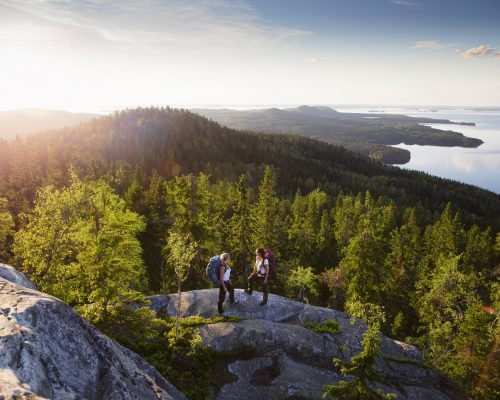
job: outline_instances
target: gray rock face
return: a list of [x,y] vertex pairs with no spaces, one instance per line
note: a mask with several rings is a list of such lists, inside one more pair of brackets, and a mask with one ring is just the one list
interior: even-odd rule
[[183,395],[176,389],[142,358],[111,340],[97,331],[64,302],[30,288],[29,282],[24,282],[21,275],[10,267],[2,265],[0,269],[1,276],[10,279],[0,278],[0,398],[59,399],[186,399]]
[[[232,307],[227,300],[224,307],[229,314],[241,317],[243,321],[212,324],[199,327],[202,343],[227,356],[225,365],[226,369],[221,389],[213,396],[218,399],[321,399],[324,385],[337,383],[345,378],[332,363],[333,357],[348,361],[361,351],[361,341],[367,325],[357,320],[353,326],[348,315],[338,311],[308,305],[271,294],[267,306],[259,306],[263,294],[255,291],[251,297],[240,290],[236,290],[236,298],[240,302]],[[421,353],[413,346],[382,337],[381,346],[382,357],[377,361],[376,369],[385,376],[386,381],[377,385],[383,392],[396,394],[398,399],[419,399],[448,400],[461,398],[443,376],[423,366]],[[182,293],[181,310],[184,316],[197,315],[208,317],[215,315],[217,311],[218,289],[208,289]],[[174,295],[150,297],[151,307],[160,315],[174,315],[178,297]],[[319,334],[301,325],[308,322],[324,323],[328,319],[336,320],[342,328],[341,334]]]
[[10,282],[23,287],[31,289],[37,289],[33,283],[27,279],[25,275],[18,271],[14,267],[1,263],[0,264],[0,278],[3,278]]

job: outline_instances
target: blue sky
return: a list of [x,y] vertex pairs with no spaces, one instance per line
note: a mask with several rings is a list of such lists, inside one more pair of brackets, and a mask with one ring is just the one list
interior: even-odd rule
[[36,107],[89,111],[99,111],[143,105],[204,106],[284,106],[306,104],[474,105],[481,106],[500,106],[500,1],[486,0],[467,1],[435,0],[312,0],[308,1],[288,0],[198,0],[194,1],[146,0],[80,0],[0,0],[0,109]]

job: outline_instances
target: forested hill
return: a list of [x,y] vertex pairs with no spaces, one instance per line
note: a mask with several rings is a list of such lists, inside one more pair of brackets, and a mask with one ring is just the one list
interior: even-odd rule
[[474,138],[469,138],[457,132],[441,130],[421,125],[425,123],[446,124],[456,123],[470,125],[475,124],[464,122],[454,122],[444,119],[421,118],[409,117],[405,115],[339,112],[328,107],[322,106],[301,106],[296,108],[280,109],[275,108],[250,110],[212,109],[193,109],[193,111],[234,129],[246,129],[260,132],[277,133],[292,133],[343,146],[350,150],[390,164],[405,164],[411,159],[409,150],[389,146],[403,143],[408,145],[417,144],[422,145],[476,147],[482,144],[481,140]]
[[353,194],[370,191],[374,197],[385,196],[401,206],[423,207],[429,216],[441,212],[449,200],[461,211],[464,222],[500,227],[500,201],[498,195],[475,187],[419,173],[386,166],[340,147],[301,137],[286,135],[259,134],[230,129],[185,110],[149,108],[123,111],[75,126],[42,133],[29,138],[0,142],[0,197],[10,198],[16,213],[33,200],[37,189],[47,183],[53,183],[59,186],[66,183],[70,165],[95,177],[116,174],[118,169],[139,167],[142,174],[148,176],[155,169],[164,177],[171,177],[179,174],[203,172],[217,179],[236,181],[240,175],[246,174],[249,185],[257,186],[267,163],[275,170],[278,193],[291,197],[299,188],[304,194],[318,187],[333,196],[341,192]]
[[87,121],[100,115],[96,114],[84,113],[74,113],[58,110],[34,109],[21,109],[10,111],[0,111],[0,138],[9,139],[15,138],[16,135],[25,136],[44,130],[60,128]]

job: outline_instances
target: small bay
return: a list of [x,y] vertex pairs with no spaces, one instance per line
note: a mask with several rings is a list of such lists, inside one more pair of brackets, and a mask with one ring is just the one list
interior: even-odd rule
[[393,146],[409,150],[411,154],[411,161],[399,167],[403,168],[421,171],[434,175],[478,186],[500,194],[500,109],[438,108],[440,107],[400,108],[373,107],[365,108],[336,108],[338,111],[347,112],[367,112],[375,114],[400,114],[415,117],[424,117],[440,119],[448,119],[455,122],[474,122],[476,126],[470,126],[454,124],[425,124],[434,128],[459,132],[467,136],[481,139],[484,143],[476,148],[409,145],[401,144]]

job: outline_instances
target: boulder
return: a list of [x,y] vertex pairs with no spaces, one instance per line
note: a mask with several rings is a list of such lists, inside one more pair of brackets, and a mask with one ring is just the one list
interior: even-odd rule
[[26,278],[10,267],[2,265],[0,269],[1,276],[0,281],[0,399],[44,399],[152,399],[185,399],[185,397],[142,358],[100,333],[69,306],[56,298],[34,290]]
[[18,271],[13,267],[2,263],[0,263],[0,278],[3,278],[10,282],[23,287],[31,289],[37,289],[35,285],[22,273]]
[[[235,295],[239,303],[235,305],[225,304],[225,311],[243,319],[239,321],[202,325],[198,328],[203,344],[218,352],[225,363],[219,390],[213,397],[219,399],[251,399],[256,398],[305,399],[321,399],[325,384],[336,384],[341,380],[346,379],[332,363],[332,357],[348,361],[362,350],[361,341],[367,325],[358,319],[351,324],[351,318],[345,313],[330,309],[312,306],[271,294],[267,306],[259,306],[263,293],[255,292],[251,296],[237,289]],[[424,366],[422,354],[416,347],[381,336],[381,355],[374,367],[386,378],[383,383],[373,383],[385,393],[396,393],[398,399],[419,399],[449,400],[462,398],[444,376]],[[218,288],[185,292],[181,296],[181,315],[186,316],[196,315],[211,317],[217,313]],[[151,307],[159,316],[174,315],[178,298],[177,294],[150,297]],[[330,318],[338,322],[343,332],[337,334],[324,334],[316,333],[303,325],[310,322],[323,323]]]

